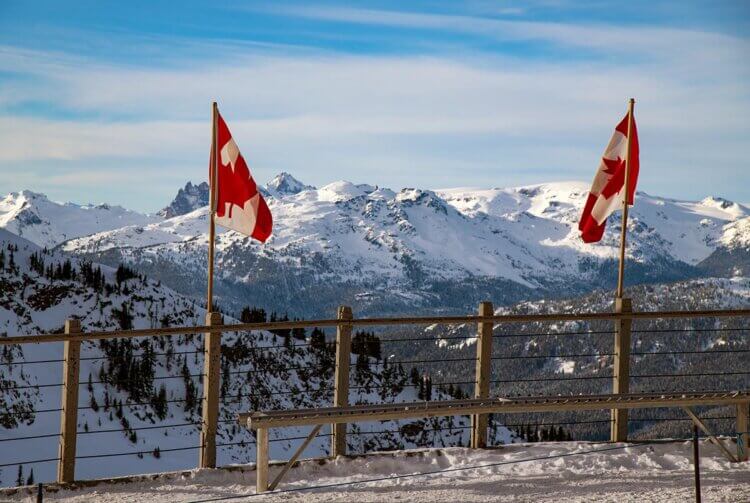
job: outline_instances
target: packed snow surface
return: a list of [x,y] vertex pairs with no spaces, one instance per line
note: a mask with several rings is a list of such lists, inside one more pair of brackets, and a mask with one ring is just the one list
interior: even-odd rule
[[[464,448],[400,451],[325,462],[306,461],[290,471],[277,492],[254,497],[255,472],[251,467],[235,470],[196,470],[113,484],[107,483],[88,488],[47,494],[44,501],[87,502],[128,502],[267,501],[294,501],[317,502],[340,501],[405,501],[416,502],[439,501],[590,502],[639,502],[690,501],[694,500],[692,449],[691,442],[663,444],[635,445],[577,442],[517,444],[487,450],[473,450]],[[704,501],[731,502],[750,501],[750,463],[730,463],[715,446],[702,442],[701,449],[702,494]],[[25,493],[8,496],[10,501],[26,501],[30,497]],[[270,481],[280,469],[278,464],[271,469]]]

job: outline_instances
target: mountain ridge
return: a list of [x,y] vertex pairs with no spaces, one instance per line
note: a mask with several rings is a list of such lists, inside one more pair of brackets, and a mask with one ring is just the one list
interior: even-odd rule
[[[430,190],[410,187],[396,191],[375,185],[336,181],[316,189],[283,172],[262,188],[275,220],[274,234],[264,246],[235,232],[217,229],[217,290],[220,300],[237,308],[246,303],[284,309],[302,316],[332,312],[339,303],[351,303],[366,312],[396,312],[418,307],[464,311],[478,299],[490,297],[511,303],[533,297],[575,295],[614,284],[619,245],[619,212],[611,217],[602,243],[587,246],[578,238],[577,223],[589,185],[573,181],[488,189],[460,188]],[[626,282],[633,283],[675,281],[708,275],[743,276],[750,272],[750,208],[715,196],[692,202],[638,193],[630,218]],[[142,221],[71,238],[57,244],[64,252],[112,265],[124,262],[178,289],[181,293],[201,298],[205,287],[207,232],[207,208],[194,198],[188,212],[168,218],[145,217]],[[177,196],[192,188],[208,186],[188,184]]]

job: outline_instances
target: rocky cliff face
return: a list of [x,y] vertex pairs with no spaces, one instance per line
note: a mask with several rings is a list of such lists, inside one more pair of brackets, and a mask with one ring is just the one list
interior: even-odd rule
[[156,213],[166,219],[189,213],[201,207],[207,206],[209,203],[210,189],[208,183],[204,182],[194,186],[191,182],[187,182],[184,188],[180,188],[175,198],[169,205]]

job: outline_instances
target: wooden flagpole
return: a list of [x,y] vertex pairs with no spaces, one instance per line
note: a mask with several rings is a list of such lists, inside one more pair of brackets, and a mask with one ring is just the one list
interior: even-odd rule
[[210,193],[209,216],[209,238],[208,261],[207,311],[210,314],[213,310],[213,282],[215,231],[215,225],[214,218],[216,207],[217,163],[217,124],[218,110],[217,103],[213,101],[212,108],[212,139],[210,169]]
[[623,296],[623,291],[626,239],[628,216],[628,207],[633,202],[629,200],[630,159],[631,151],[631,143],[633,119],[633,113],[635,100],[632,97],[629,101],[627,135],[625,166],[624,192],[623,204],[621,234],[618,279],[617,292],[616,297],[620,300]]

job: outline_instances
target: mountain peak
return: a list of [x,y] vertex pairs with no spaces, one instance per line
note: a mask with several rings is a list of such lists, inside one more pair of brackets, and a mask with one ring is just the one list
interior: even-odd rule
[[725,209],[732,207],[735,203],[724,198],[715,196],[709,196],[700,201],[700,205],[701,204],[705,206],[710,206]]
[[278,193],[282,195],[292,195],[307,190],[315,190],[314,186],[307,185],[297,179],[287,172],[281,172],[269,182],[266,184],[266,188],[271,192]]
[[37,200],[42,201],[46,201],[49,199],[45,194],[32,191],[27,189],[24,189],[18,192],[10,192],[5,198],[7,202],[13,201],[17,201],[22,199],[28,201],[32,201]]
[[203,182],[198,185],[193,185],[189,180],[184,188],[179,189],[175,198],[169,205],[158,212],[157,214],[165,218],[170,218],[189,213],[199,208],[209,204],[210,190],[207,182]]

